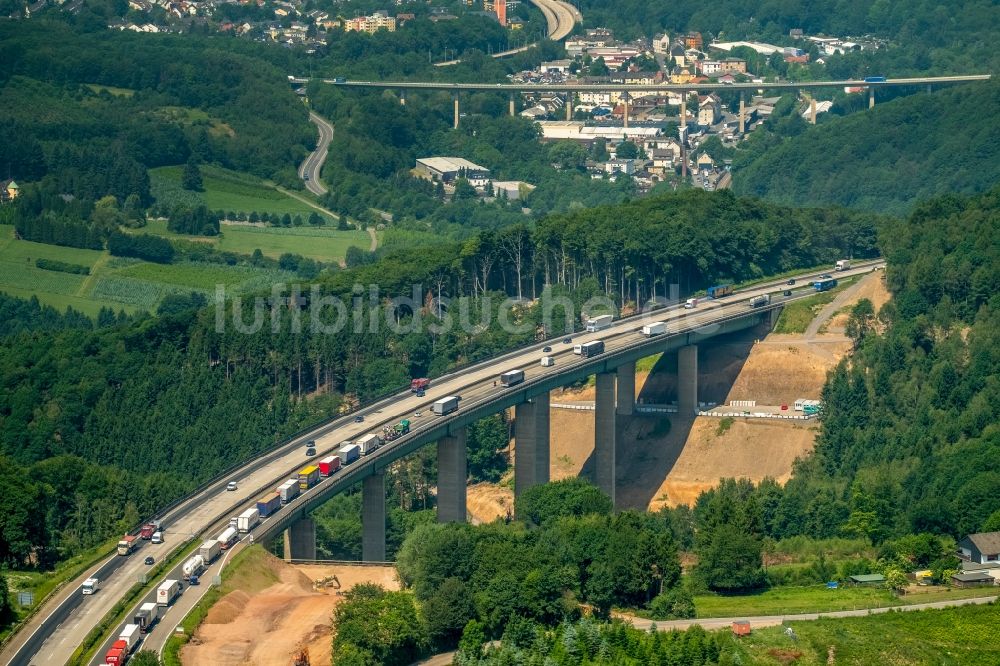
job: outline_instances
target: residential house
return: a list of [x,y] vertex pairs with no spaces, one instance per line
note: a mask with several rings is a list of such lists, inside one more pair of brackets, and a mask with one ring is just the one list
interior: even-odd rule
[[696,163],[698,171],[711,171],[714,167],[714,162],[712,158],[707,153],[703,153],[698,156]]
[[706,96],[699,96],[698,124],[706,127],[714,125],[718,122],[721,117],[721,99],[713,93]]
[[747,74],[747,64],[745,60],[738,58],[727,58],[720,61],[721,71],[728,73],[740,73]]
[[691,32],[684,36],[684,43],[687,48],[701,50],[703,47],[703,38],[701,34],[697,32]]
[[969,587],[990,586],[996,584],[996,579],[988,573],[982,572],[972,572],[970,573],[956,573],[951,576],[952,584],[957,587]]
[[687,64],[685,47],[680,43],[674,43],[669,50],[669,57],[673,59],[676,67],[683,67]]
[[696,62],[696,66],[697,71],[706,76],[712,76],[722,71],[722,65],[719,61],[711,60],[704,60]]
[[608,174],[616,174],[620,173],[628,175],[634,174],[635,172],[636,161],[633,159],[613,159],[604,163],[604,171]]
[[20,188],[14,180],[6,180],[1,182],[0,183],[0,201],[12,201],[18,197]]
[[685,84],[690,82],[694,77],[690,70],[686,68],[676,67],[671,73],[670,78],[670,82],[674,84]]
[[393,33],[396,29],[396,18],[388,16],[387,12],[383,11],[379,11],[369,16],[365,16],[352,19],[345,19],[344,26],[345,31],[365,32],[371,34],[383,29]]
[[507,26],[510,30],[522,30],[525,24],[523,20],[517,17],[512,18],[508,19]]
[[669,36],[667,33],[661,33],[654,36],[652,43],[652,47],[655,54],[665,55],[669,55],[671,44]]
[[958,555],[961,559],[981,564],[1000,562],[1000,531],[970,534],[958,542]]

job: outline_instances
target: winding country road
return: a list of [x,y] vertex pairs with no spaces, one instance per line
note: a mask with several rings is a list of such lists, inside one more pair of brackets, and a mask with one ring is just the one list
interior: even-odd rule
[[317,127],[319,131],[319,138],[316,149],[308,155],[300,166],[298,171],[299,177],[303,179],[308,190],[317,195],[322,195],[328,192],[320,177],[321,170],[328,154],[328,148],[333,136],[333,126],[317,114],[310,111],[309,118]]

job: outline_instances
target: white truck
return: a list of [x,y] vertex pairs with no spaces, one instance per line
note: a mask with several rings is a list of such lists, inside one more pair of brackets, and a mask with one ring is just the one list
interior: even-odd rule
[[749,300],[749,306],[755,308],[764,306],[770,303],[770,294],[765,294],[763,295],[755,296]]
[[236,528],[231,525],[221,532],[217,539],[217,543],[219,544],[221,550],[227,550],[238,540],[238,532]]
[[92,577],[85,580],[81,587],[81,593],[84,595],[92,595],[96,593],[99,588],[99,579],[95,577]]
[[521,383],[525,380],[525,374],[523,370],[513,370],[501,374],[499,380],[502,387],[511,387]]
[[688,298],[684,304],[684,309],[693,309],[697,307],[698,303],[698,298]]
[[603,330],[609,328],[613,322],[613,315],[603,315],[587,319],[585,326],[585,330],[588,332],[593,332]]
[[180,591],[180,581],[173,579],[167,579],[157,588],[156,603],[160,606],[168,606],[176,597]]
[[199,576],[204,570],[205,566],[205,562],[201,555],[194,555],[185,562],[182,567],[182,572],[184,580],[189,580],[193,576]]
[[260,523],[260,514],[256,507],[246,510],[237,517],[237,530],[242,534],[248,533]]
[[847,259],[837,260],[835,267],[835,271],[843,271],[851,269],[851,260]]
[[368,434],[361,437],[355,441],[355,444],[360,447],[361,455],[368,455],[376,450],[382,443],[380,436],[376,434]]
[[218,540],[212,539],[204,541],[199,549],[198,553],[202,558],[206,566],[212,563],[221,552],[221,546]]
[[551,367],[555,365],[555,360],[553,356],[543,356],[541,359],[541,366],[546,367]]
[[664,334],[667,328],[666,322],[659,321],[661,322],[654,322],[643,326],[641,331],[644,336],[649,337]]
[[282,504],[286,504],[298,496],[300,492],[298,483],[298,479],[290,479],[279,486],[278,491]]
[[159,606],[154,602],[148,602],[141,605],[139,609],[135,614],[133,618],[133,622],[140,627],[141,633],[147,633],[153,624],[158,620],[159,614]]
[[131,654],[141,638],[141,634],[142,634],[140,626],[136,624],[127,624],[123,629],[117,640],[124,641],[127,645],[126,653]]
[[460,398],[457,396],[448,396],[435,401],[432,405],[431,412],[437,415],[445,415],[457,411]]

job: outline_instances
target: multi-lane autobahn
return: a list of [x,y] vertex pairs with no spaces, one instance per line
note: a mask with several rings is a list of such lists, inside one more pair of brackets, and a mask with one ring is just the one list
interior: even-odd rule
[[[383,468],[451,419],[456,419],[495,399],[502,388],[495,385],[499,373],[516,368],[526,369],[527,384],[546,378],[556,382],[580,373],[588,361],[573,354],[572,346],[556,339],[523,348],[435,379],[424,397],[406,391],[368,406],[355,413],[364,420],[357,423],[355,414],[331,420],[218,478],[161,515],[168,541],[158,546],[146,542],[130,557],[113,557],[74,581],[45,607],[0,656],[14,664],[63,664],[82,639],[148,569],[142,560],[151,553],[158,561],[185,542],[215,537],[231,517],[314,459],[304,457],[304,442],[314,439],[319,457],[333,451],[343,442],[408,417],[412,423],[411,435],[382,448],[302,496],[297,503],[281,510],[257,529],[262,534],[271,534],[287,522],[286,517],[309,509],[332,489],[337,492],[363,476],[366,466]],[[786,288],[784,280],[761,284],[688,311],[676,305],[645,316],[650,320],[668,320],[677,331],[706,330],[715,324],[747,313],[747,299],[760,294],[780,292]],[[594,333],[574,334],[573,343],[604,339],[608,356],[632,349],[645,349],[650,341],[637,332],[643,317],[618,320],[611,328]],[[186,611],[209,586],[187,589],[158,628],[148,635],[145,644],[158,648]],[[443,418],[430,415],[430,405],[442,396],[460,393],[464,399],[458,413]],[[98,571],[104,586],[97,595],[84,597],[78,593],[81,582]],[[863,262],[837,276],[858,275],[872,270],[878,262]],[[790,297],[775,296],[774,305],[810,295],[812,288],[797,288]],[[553,367],[540,367],[539,360],[544,346],[550,346],[556,361]],[[238,490],[229,492],[224,489],[228,480],[237,481]],[[801,281],[818,276],[818,271],[795,276]],[[223,566],[217,562],[205,577],[206,581]]]
[[316,113],[310,112],[310,121],[317,126],[319,135],[316,149],[308,155],[298,169],[298,175],[304,182],[307,189],[314,194],[319,196],[324,195],[328,191],[321,179],[321,170],[326,160],[329,145],[332,139],[334,129],[332,125]]

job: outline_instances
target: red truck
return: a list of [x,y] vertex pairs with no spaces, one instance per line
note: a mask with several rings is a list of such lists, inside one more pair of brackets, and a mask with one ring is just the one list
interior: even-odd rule
[[158,529],[158,524],[155,522],[149,522],[141,526],[140,532],[140,537],[145,540],[150,540],[152,536]]
[[411,380],[411,392],[417,393],[418,392],[425,391],[430,385],[430,379],[426,378],[416,378]]
[[128,643],[124,640],[116,640],[106,655],[104,663],[108,665],[120,666],[125,663],[129,656],[129,648]]
[[335,473],[341,467],[341,461],[339,456],[329,456],[319,461],[319,465],[320,473],[322,477],[328,477]]

